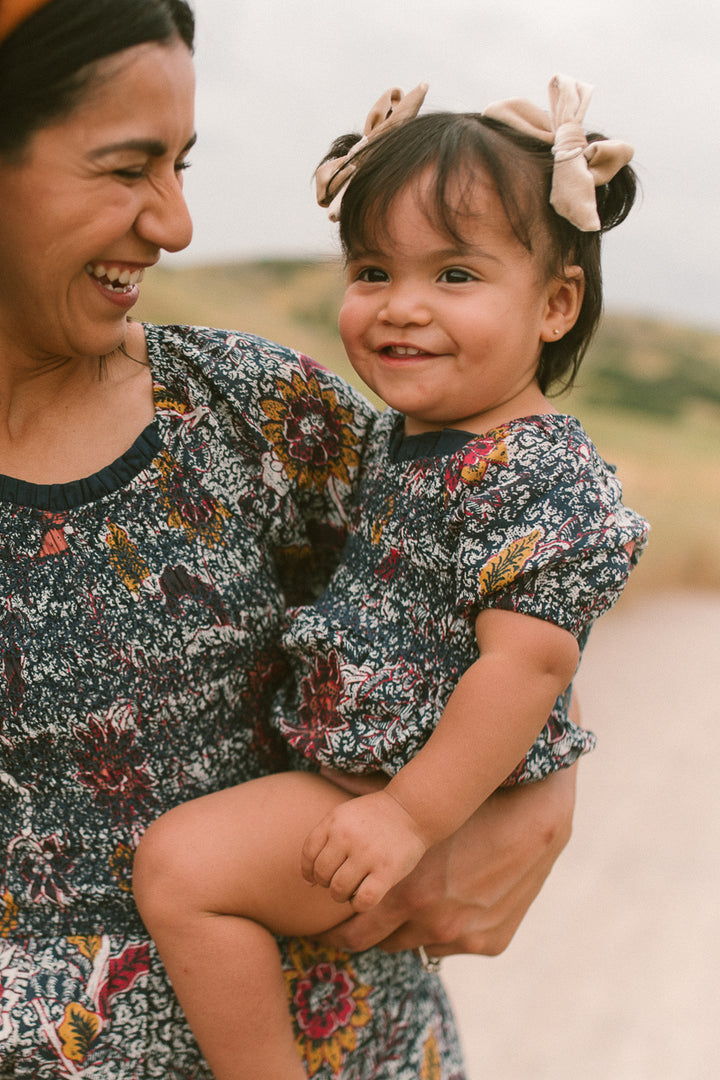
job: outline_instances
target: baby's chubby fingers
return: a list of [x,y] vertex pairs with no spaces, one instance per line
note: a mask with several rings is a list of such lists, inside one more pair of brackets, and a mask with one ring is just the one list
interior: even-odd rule
[[386,884],[381,875],[369,872],[359,883],[354,892],[349,898],[354,912],[359,914],[369,911],[381,901],[394,881],[390,881]]
[[333,900],[339,903],[350,902],[354,910],[361,910],[356,905],[357,898],[361,889],[363,888],[367,873],[366,869],[359,869],[353,859],[346,859],[333,875],[329,885],[329,892]]
[[304,843],[301,854],[301,871],[304,878],[309,884],[317,884],[328,888],[334,875],[344,862],[347,856],[347,850],[338,846],[331,835],[330,828],[322,822],[309,833]]
[[308,884],[317,884],[315,873],[315,863],[318,856],[323,849],[327,841],[327,830],[320,825],[312,830],[305,839],[301,853],[301,872],[304,879]]

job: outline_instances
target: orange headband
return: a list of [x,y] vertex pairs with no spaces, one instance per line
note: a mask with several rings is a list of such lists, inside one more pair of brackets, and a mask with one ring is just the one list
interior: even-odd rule
[[22,22],[50,1],[48,0],[0,0],[0,42],[4,41],[16,28]]

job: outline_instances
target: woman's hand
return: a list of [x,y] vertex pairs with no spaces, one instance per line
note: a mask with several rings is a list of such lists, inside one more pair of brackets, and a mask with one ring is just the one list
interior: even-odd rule
[[352,952],[378,945],[391,952],[423,946],[430,957],[469,952],[491,956],[501,953],[508,945],[570,836],[575,798],[575,767],[554,773],[544,781],[501,790],[493,794],[455,835],[430,849],[412,873],[391,890],[376,908],[355,916],[320,937],[323,942]]

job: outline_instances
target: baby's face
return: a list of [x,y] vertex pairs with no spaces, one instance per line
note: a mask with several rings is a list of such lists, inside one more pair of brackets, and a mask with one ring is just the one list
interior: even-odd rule
[[462,244],[452,239],[427,217],[425,193],[434,176],[426,174],[400,191],[389,209],[386,225],[369,250],[353,252],[348,262],[345,298],[339,316],[340,332],[351,363],[362,380],[389,405],[406,415],[407,433],[452,427],[481,432],[515,417],[549,409],[535,381],[542,345],[564,331],[557,309],[572,298],[557,293],[568,286],[555,279],[546,280],[541,258],[527,251],[514,234],[494,185],[477,179],[470,196],[463,190]]

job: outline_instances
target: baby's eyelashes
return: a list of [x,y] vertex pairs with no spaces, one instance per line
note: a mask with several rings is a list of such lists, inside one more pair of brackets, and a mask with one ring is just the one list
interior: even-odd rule
[[468,270],[458,267],[452,267],[443,271],[439,276],[438,281],[450,284],[461,284],[479,280],[478,275]]
[[378,267],[371,267],[364,267],[355,274],[355,280],[371,283],[381,283],[389,280],[389,276],[387,272]]

